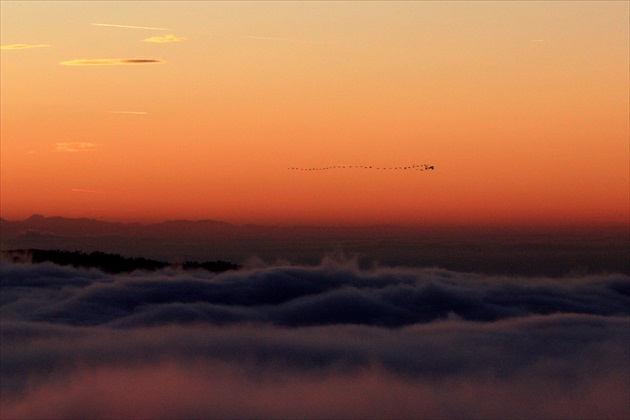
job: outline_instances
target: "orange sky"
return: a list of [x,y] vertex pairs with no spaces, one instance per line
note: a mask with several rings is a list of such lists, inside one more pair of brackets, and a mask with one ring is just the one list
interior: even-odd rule
[[[236,223],[317,224],[395,223],[414,224],[629,222],[629,4],[625,2],[245,2],[1,2],[1,216],[18,220],[34,213],[111,220],[218,219]],[[290,171],[287,167],[323,167],[342,164],[391,167],[421,164],[435,165],[435,171],[340,169],[324,171]]]

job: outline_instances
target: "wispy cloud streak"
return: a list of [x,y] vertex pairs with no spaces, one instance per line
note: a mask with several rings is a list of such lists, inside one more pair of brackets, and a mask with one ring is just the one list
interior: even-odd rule
[[90,152],[96,150],[97,144],[89,142],[61,142],[56,144],[56,151],[63,152]]
[[273,37],[255,36],[251,36],[243,35],[242,38],[249,39],[257,40],[274,41],[290,42],[294,43],[311,44],[323,44],[325,43],[319,42],[306,40],[289,38]]
[[146,115],[149,113],[142,111],[110,111],[110,113],[119,114],[125,114],[142,115]]
[[150,27],[139,26],[125,25],[114,24],[98,23],[92,23],[92,25],[96,26],[107,27],[111,27],[124,28],[135,29],[156,30],[170,30],[170,28]]
[[165,43],[180,42],[188,40],[186,39],[188,38],[176,36],[172,34],[167,34],[167,35],[151,37],[146,39],[142,40],[143,42],[160,43]]
[[2,50],[18,50],[36,48],[48,47],[51,45],[43,44],[12,44],[10,45],[1,46],[0,49]]
[[103,194],[103,192],[101,191],[85,189],[73,188],[70,190],[73,192],[83,193],[98,194]]
[[78,59],[65,61],[58,63],[62,65],[73,66],[91,66],[114,65],[137,64],[155,64],[162,63],[165,61],[158,59],[132,58],[115,58],[111,59]]

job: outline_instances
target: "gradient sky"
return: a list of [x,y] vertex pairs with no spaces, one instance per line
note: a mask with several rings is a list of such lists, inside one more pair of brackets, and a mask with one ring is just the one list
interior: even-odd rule
[[[178,218],[223,220],[238,223],[317,224],[358,223],[449,224],[584,223],[629,222],[629,2],[204,2],[69,2],[1,1],[1,216],[17,220],[34,214],[149,222]],[[435,165],[435,171],[338,169],[325,171],[291,171],[289,167],[323,167],[342,164],[384,166]]]

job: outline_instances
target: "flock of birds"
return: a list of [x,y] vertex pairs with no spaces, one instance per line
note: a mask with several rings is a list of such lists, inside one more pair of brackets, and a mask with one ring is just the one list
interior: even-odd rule
[[315,167],[311,168],[299,167],[292,167],[286,168],[290,170],[301,171],[321,171],[339,169],[365,169],[388,170],[413,170],[417,171],[434,170],[434,166],[430,165],[422,164],[413,164],[408,166],[386,167],[371,166],[357,165],[339,165],[324,167]]

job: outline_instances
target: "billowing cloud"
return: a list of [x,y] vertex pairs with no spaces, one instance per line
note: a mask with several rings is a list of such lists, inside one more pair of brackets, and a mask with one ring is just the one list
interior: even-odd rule
[[41,44],[13,44],[11,45],[0,46],[1,51],[2,50],[17,50],[35,48],[48,47],[51,45]]
[[177,42],[186,41],[187,39],[188,38],[180,37],[171,34],[167,34],[167,35],[151,37],[143,40],[143,42],[164,43]]
[[[51,295],[49,301],[29,302],[37,311],[25,320],[35,321],[43,319],[74,325],[103,325],[133,327],[158,326],[187,321],[212,324],[230,324],[256,322],[292,328],[319,325],[356,324],[397,327],[454,318],[477,322],[490,322],[527,316],[571,313],[604,316],[630,316],[630,279],[623,274],[557,280],[541,279],[527,281],[508,277],[485,277],[436,269],[383,269],[367,272],[329,262],[319,267],[278,267],[226,273],[220,275],[161,272],[149,275],[139,274],[107,285],[97,281],[72,293],[65,291],[63,300],[58,301]],[[37,278],[37,265],[32,271]],[[93,311],[85,312],[85,307],[91,307]],[[81,274],[70,271],[73,277]]]
[[158,30],[169,30],[169,28],[151,27],[138,26],[124,25],[115,24],[97,23],[93,23],[91,24],[95,26],[110,27],[124,28],[135,29]]
[[60,152],[88,152],[95,151],[98,145],[94,143],[88,142],[61,142],[56,144],[56,150]]
[[6,418],[207,418],[298,417],[325,418],[627,418],[629,414],[630,356],[630,277],[614,274],[549,279],[475,275],[435,269],[358,269],[355,264],[328,260],[315,267],[290,266],[266,267],[219,274],[167,270],[116,275],[46,264],[0,262],[1,318],[0,401]]
[[87,66],[110,65],[138,64],[153,64],[162,63],[165,61],[158,59],[134,58],[115,58],[113,59],[78,59],[60,62],[61,65],[74,66]]

